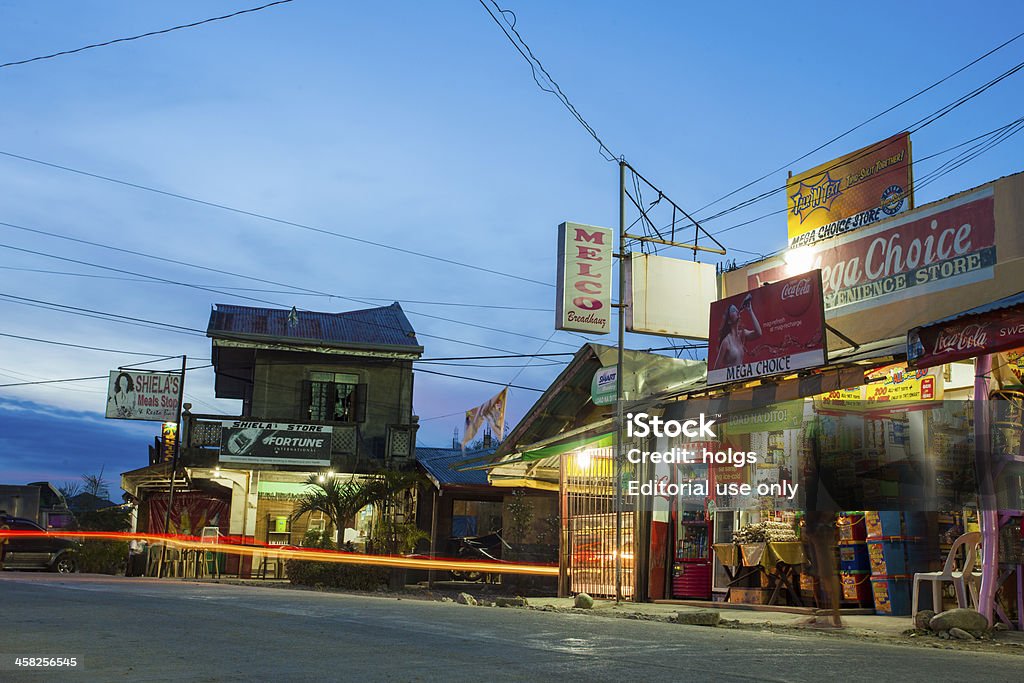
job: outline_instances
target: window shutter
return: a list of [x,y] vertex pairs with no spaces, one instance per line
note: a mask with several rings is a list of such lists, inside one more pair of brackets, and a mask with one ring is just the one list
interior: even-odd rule
[[302,380],[300,392],[301,392],[299,404],[300,406],[300,413],[296,419],[305,420],[310,419],[310,406],[312,395],[312,382],[309,380]]
[[366,421],[367,395],[367,383],[361,383],[356,385],[355,394],[353,421],[361,423]]
[[326,384],[326,389],[325,404],[323,408],[321,419],[325,421],[330,421],[332,422],[336,420],[335,409],[338,397],[337,390],[337,385],[332,382]]

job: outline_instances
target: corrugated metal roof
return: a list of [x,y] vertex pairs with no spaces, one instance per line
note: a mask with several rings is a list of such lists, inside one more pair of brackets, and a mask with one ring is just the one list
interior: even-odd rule
[[420,347],[414,331],[399,303],[395,302],[391,306],[337,313],[251,307],[226,304],[217,304],[211,314],[206,335],[217,338],[229,338],[260,339],[305,344],[346,346],[352,344],[367,346]]
[[458,471],[452,468],[453,465],[471,458],[493,455],[494,448],[485,449],[469,453],[457,448],[437,448],[417,447],[415,451],[416,459],[424,468],[431,477],[442,486],[489,486],[487,472],[482,470]]
[[948,323],[967,316],[983,314],[1024,304],[1024,291],[1019,293],[1005,297],[989,303],[933,322],[915,329]]

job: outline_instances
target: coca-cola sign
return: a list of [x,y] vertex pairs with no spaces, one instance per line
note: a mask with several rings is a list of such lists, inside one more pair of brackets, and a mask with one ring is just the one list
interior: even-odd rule
[[798,370],[825,364],[826,359],[820,271],[815,270],[712,303],[710,310],[708,384],[746,380],[773,375],[787,374]]
[[[996,258],[994,204],[993,191],[989,188],[934,207],[836,237],[813,246],[803,247],[802,261],[821,271],[825,311],[840,316],[888,303],[992,278]],[[748,290],[768,282],[775,282],[789,275],[784,259],[778,257],[748,271]]]
[[924,368],[992,353],[1010,350],[1024,346],[1024,301],[1002,309],[965,317],[958,320],[915,328],[908,333],[908,361],[916,367]]
[[809,295],[811,286],[810,282],[810,278],[804,277],[788,283],[783,289],[781,295],[781,300],[786,300]]
[[951,330],[941,329],[935,344],[934,353],[947,353],[967,350],[980,351],[984,349],[988,336],[983,325],[974,324]]

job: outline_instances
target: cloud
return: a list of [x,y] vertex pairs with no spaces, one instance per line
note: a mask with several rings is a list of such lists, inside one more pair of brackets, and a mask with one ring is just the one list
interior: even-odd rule
[[58,483],[79,478],[83,473],[96,474],[101,470],[115,492],[119,487],[120,473],[145,466],[148,462],[148,447],[159,428],[156,423],[137,424],[105,419],[93,413],[56,409],[51,406],[5,398],[0,403],[0,468],[4,484],[19,484],[42,480]]

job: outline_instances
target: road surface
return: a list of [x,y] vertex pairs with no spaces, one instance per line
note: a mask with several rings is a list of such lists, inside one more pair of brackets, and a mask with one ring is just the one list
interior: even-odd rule
[[[901,681],[1024,681],[1024,656],[881,645],[850,639],[702,627],[527,610],[467,606],[451,603],[244,586],[119,577],[0,572],[0,681],[70,680],[128,681],[223,680],[326,681],[653,681]],[[15,656],[77,656],[80,668],[62,673],[29,673],[14,666]]]

